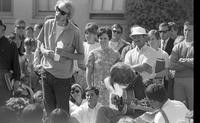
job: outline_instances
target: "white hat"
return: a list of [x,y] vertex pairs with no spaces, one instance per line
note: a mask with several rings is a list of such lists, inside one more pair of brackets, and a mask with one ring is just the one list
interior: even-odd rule
[[135,35],[146,35],[147,34],[145,29],[139,26],[135,27],[133,27],[131,28],[131,32],[130,36]]

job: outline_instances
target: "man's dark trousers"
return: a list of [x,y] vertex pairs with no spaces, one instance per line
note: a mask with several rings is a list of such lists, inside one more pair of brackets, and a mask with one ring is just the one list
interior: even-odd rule
[[52,110],[54,110],[56,108],[61,108],[65,110],[65,111],[69,113],[69,99],[71,84],[73,80],[72,78],[64,79],[57,78],[55,77],[50,73],[45,70],[43,70],[42,75],[43,82],[42,86],[44,94],[44,103],[45,109],[47,113],[48,117]]

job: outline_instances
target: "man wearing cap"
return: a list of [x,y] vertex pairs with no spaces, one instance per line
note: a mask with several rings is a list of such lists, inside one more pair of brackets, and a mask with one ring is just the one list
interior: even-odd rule
[[[127,106],[130,106],[130,109],[134,109],[136,110],[130,113],[124,112],[119,111],[113,104],[112,106],[114,100],[111,98],[111,94],[114,94],[124,98],[124,97],[128,97],[129,94],[130,96],[130,92],[133,92],[133,96],[135,97],[130,97],[131,99],[136,98],[139,100],[145,98],[145,92],[144,94],[145,87],[144,83],[140,80],[142,80],[141,76],[134,71],[131,67],[131,66],[126,64],[122,62],[119,62],[117,63],[111,67],[110,72],[110,76],[105,79],[104,82],[106,86],[107,89],[111,92],[110,97],[111,102],[109,107],[104,106],[100,108],[97,114],[97,118],[96,123],[105,123],[116,122],[125,115],[126,115],[132,118],[135,118],[141,115],[145,112],[146,109],[143,108],[143,110],[140,106],[136,105],[132,105],[132,103],[129,105]],[[128,89],[133,91],[124,91],[124,89]]]
[[135,48],[127,52],[126,56],[125,54],[125,59],[124,63],[131,65],[131,68],[140,73],[143,79],[143,82],[148,81],[146,80],[153,79],[154,77],[155,66],[156,60],[156,54],[154,49],[146,45],[147,38],[147,34],[145,29],[139,26],[134,26],[131,28],[131,32],[130,37],[133,41],[135,45]]
[[12,78],[15,80],[14,85],[14,89],[16,89],[19,83],[20,77],[20,71],[18,55],[17,47],[15,43],[11,41],[7,38],[4,35],[6,28],[6,24],[5,26],[1,20],[0,21],[0,106],[4,105],[6,100],[8,100],[11,96],[12,98],[12,93],[11,91],[12,89],[9,90],[7,84],[6,85],[5,74],[8,73],[10,72],[8,71],[12,71]]

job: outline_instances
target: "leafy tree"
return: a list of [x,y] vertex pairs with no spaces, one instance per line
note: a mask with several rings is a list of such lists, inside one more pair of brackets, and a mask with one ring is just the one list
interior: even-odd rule
[[[191,13],[193,7],[187,8],[189,9],[183,8],[187,6],[184,4],[188,4],[188,0],[185,2],[182,0],[126,0],[125,3],[125,17],[127,25],[126,26],[126,36],[127,38],[130,33],[130,28],[131,26],[136,24],[141,26],[147,29],[147,30],[154,29],[158,29],[158,25],[163,22],[167,22],[172,21],[177,23],[177,24],[182,26],[185,20],[186,20],[189,18],[193,18],[193,16]],[[126,40],[130,40],[128,37]],[[190,6],[192,5],[191,3]]]

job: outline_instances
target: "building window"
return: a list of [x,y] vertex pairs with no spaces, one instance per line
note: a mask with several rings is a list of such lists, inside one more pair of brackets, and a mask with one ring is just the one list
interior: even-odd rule
[[0,0],[0,15],[3,16],[8,16],[12,14],[13,6],[13,0]]
[[36,11],[36,15],[43,16],[50,15],[48,14],[53,14],[55,10],[54,7],[57,1],[58,0],[36,0],[36,7],[35,5]]
[[90,0],[90,19],[123,19],[124,17],[124,1],[126,0]]

